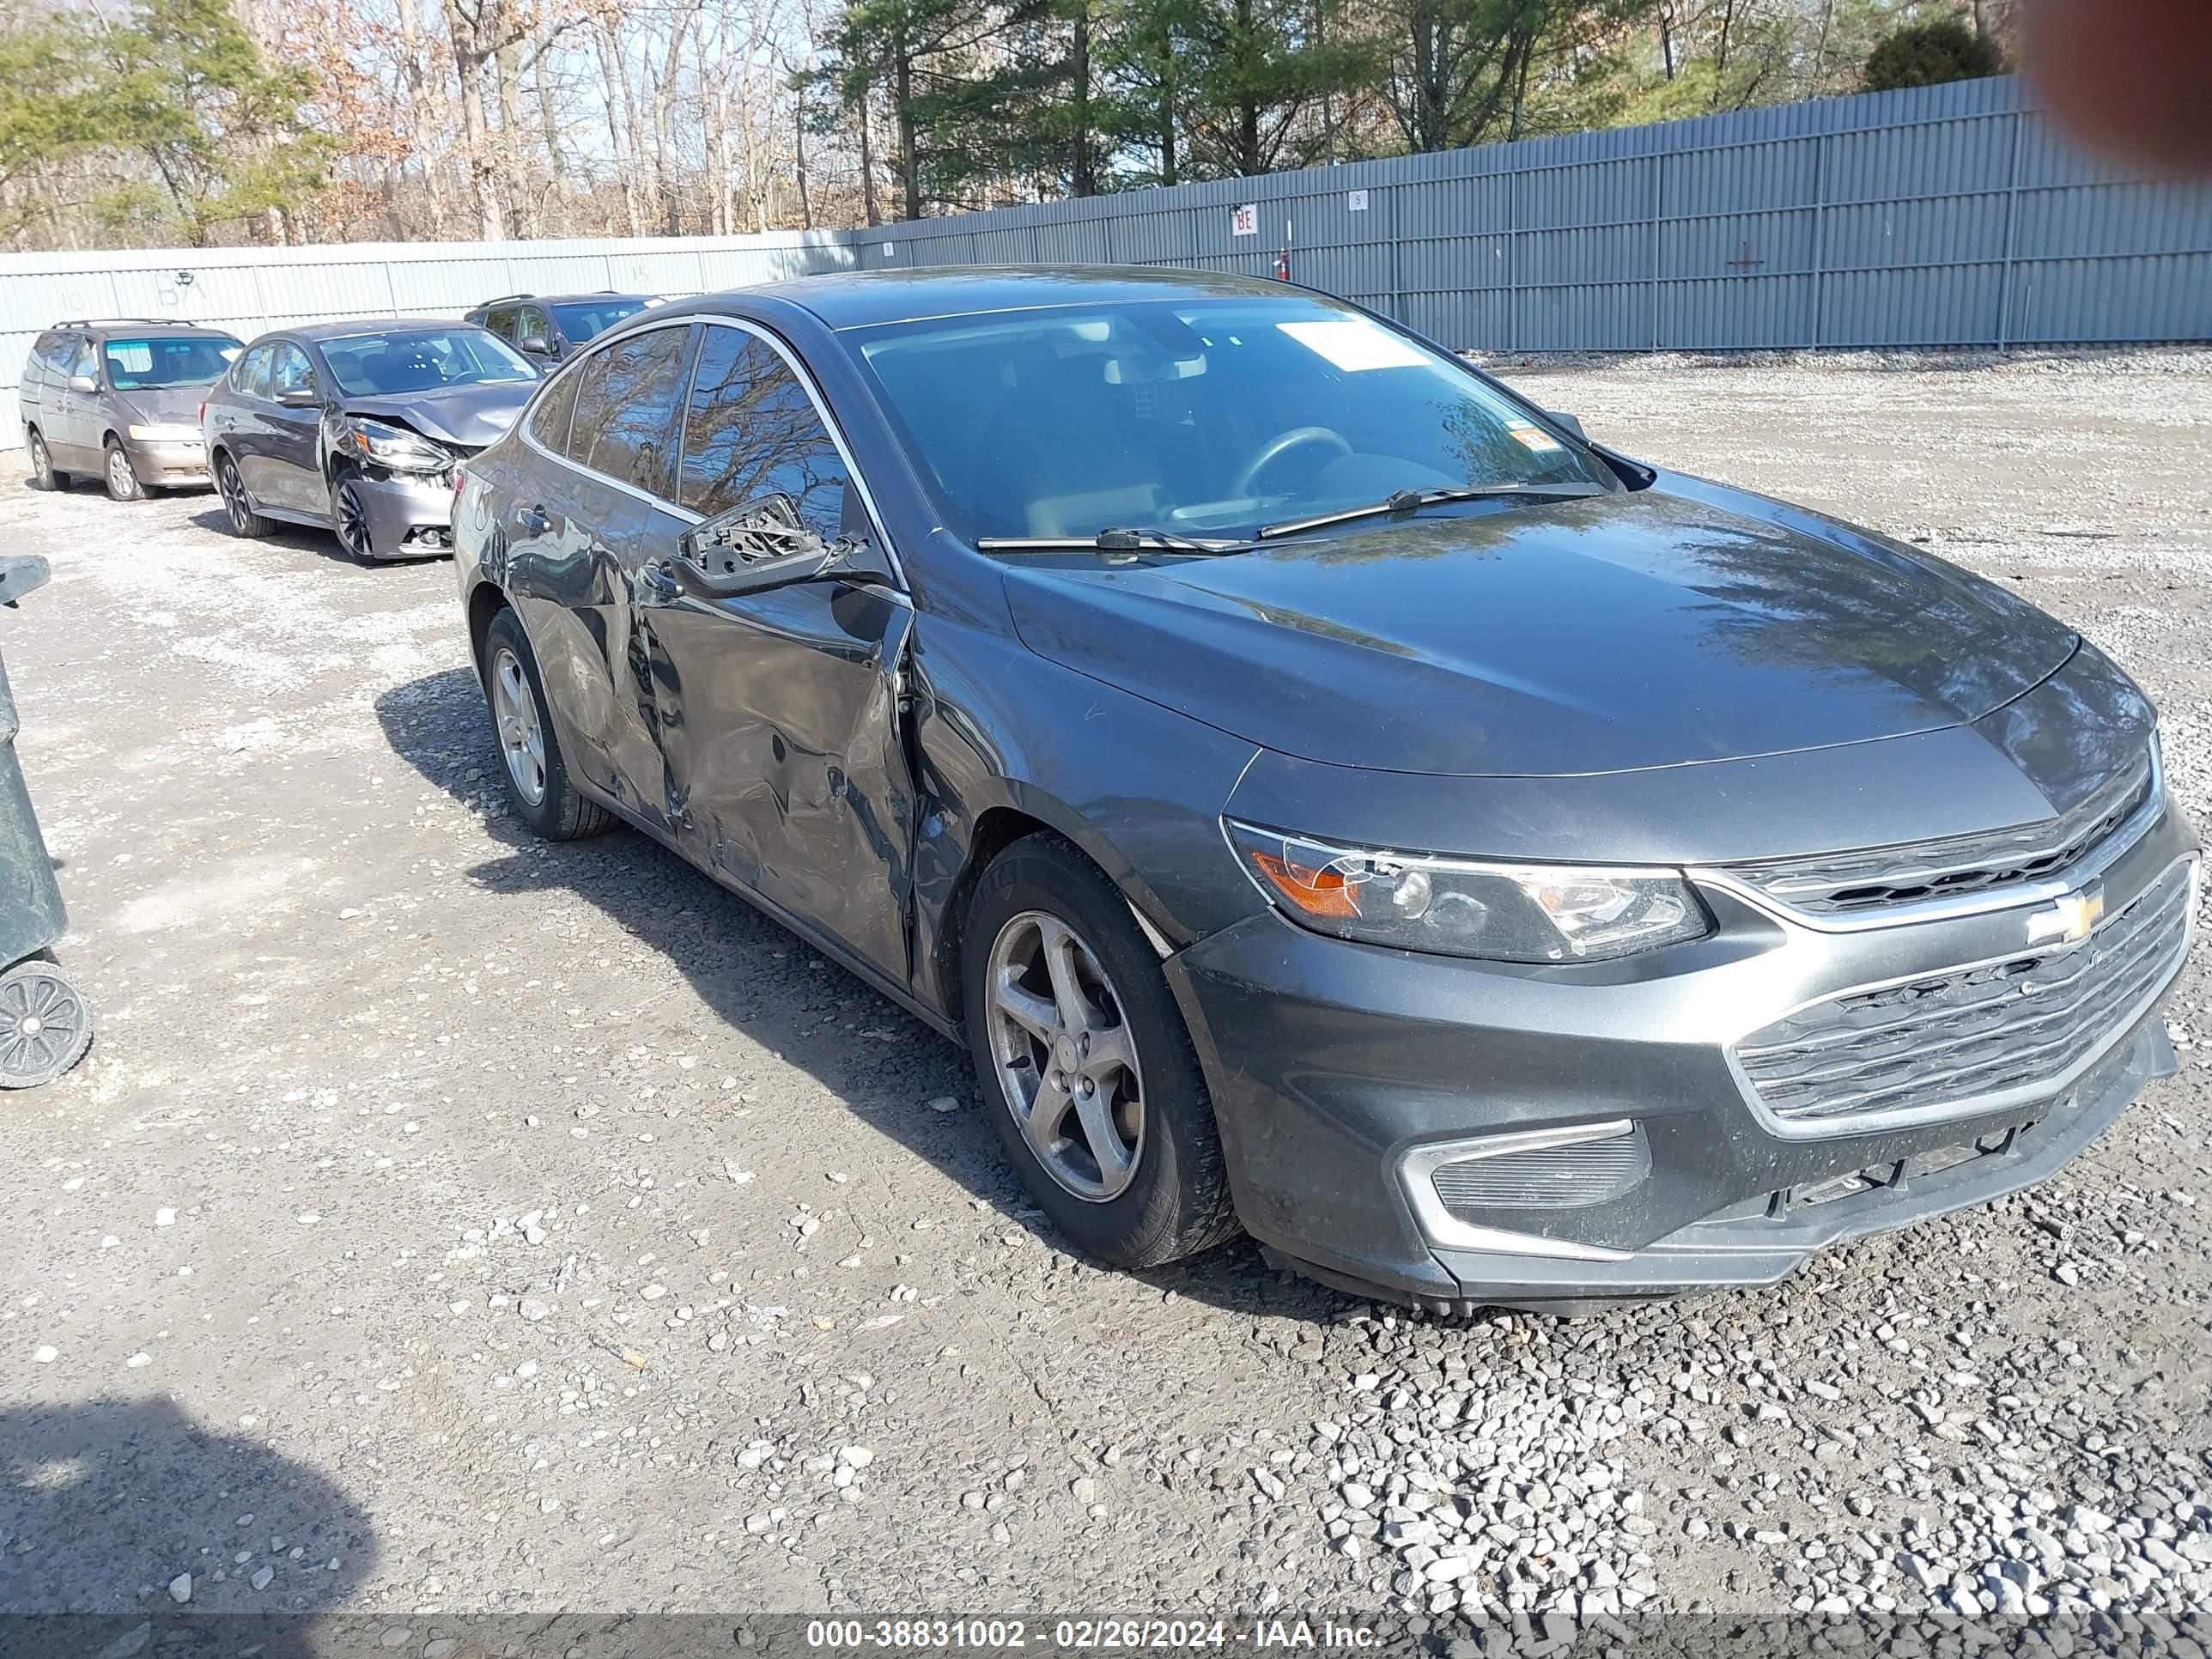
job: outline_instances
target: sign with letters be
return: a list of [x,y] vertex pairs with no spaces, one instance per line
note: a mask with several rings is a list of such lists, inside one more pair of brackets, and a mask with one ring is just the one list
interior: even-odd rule
[[1248,204],[1235,207],[1232,211],[1232,235],[1239,237],[1256,235],[1258,231],[1257,209],[1255,204]]

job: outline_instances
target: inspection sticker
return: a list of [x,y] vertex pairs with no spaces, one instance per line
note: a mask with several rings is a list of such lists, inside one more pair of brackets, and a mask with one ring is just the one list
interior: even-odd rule
[[1549,434],[1540,428],[1530,425],[1515,424],[1509,428],[1512,436],[1527,448],[1540,453],[1561,451],[1565,447]]

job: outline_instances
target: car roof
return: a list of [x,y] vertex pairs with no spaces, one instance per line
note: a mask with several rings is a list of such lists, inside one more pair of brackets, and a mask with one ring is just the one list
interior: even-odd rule
[[479,325],[452,318],[424,317],[368,317],[270,330],[255,338],[250,344],[279,337],[318,343],[337,338],[421,330],[475,329]]
[[[750,298],[780,299],[804,307],[835,330],[932,317],[1103,302],[1266,296],[1304,292],[1274,281],[1214,272],[1140,266],[1012,265],[1007,266],[925,267],[810,276],[732,291]],[[654,313],[657,319],[715,310],[727,303],[721,296],[711,295],[665,306]]]
[[99,339],[113,335],[142,336],[155,331],[173,337],[204,337],[235,340],[239,337],[229,331],[213,325],[155,319],[102,319],[64,320],[51,325],[46,333],[75,331]]
[[481,311],[500,305],[525,303],[555,304],[614,301],[649,302],[659,296],[655,294],[631,291],[599,290],[558,294],[516,294],[496,296],[480,302],[471,309]]

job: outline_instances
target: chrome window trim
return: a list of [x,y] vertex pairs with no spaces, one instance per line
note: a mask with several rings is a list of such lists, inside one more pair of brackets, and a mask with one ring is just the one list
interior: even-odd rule
[[1629,1260],[1634,1253],[1566,1239],[1480,1226],[1458,1220],[1445,1208],[1433,1185],[1433,1172],[1443,1164],[1494,1158],[1517,1152],[1610,1139],[1633,1132],[1634,1121],[1624,1118],[1578,1125],[1505,1132],[1413,1146],[1399,1158],[1396,1171],[1399,1183],[1425,1238],[1436,1248],[1571,1261],[1614,1262]]
[[[596,339],[570,358],[544,386],[564,375],[580,372],[600,353],[635,337],[659,329],[716,325],[735,328],[763,340],[775,352],[804,389],[845,466],[848,481],[857,489],[875,539],[890,568],[897,597],[910,603],[910,590],[902,562],[888,533],[869,485],[816,380],[802,360],[773,332],[751,320],[720,313],[696,313],[676,318],[654,319]],[[702,523],[706,516],[546,448],[529,428],[530,407],[526,406],[515,428],[522,442],[537,453],[580,475],[637,498],[689,525]],[[684,439],[679,429],[677,450],[677,489],[681,491]],[[687,380],[683,408],[688,416],[691,386]],[[695,351],[690,368],[695,380],[698,353]]]
[[[2176,858],[2144,884],[2136,898],[2148,896],[2180,866],[2190,866],[2183,944],[2171,969],[2114,1024],[2110,1033],[2054,1079],[1929,1106],[1895,1108],[1881,1112],[1801,1123],[1782,1118],[1768,1107],[1738,1058],[1737,1048],[1748,1036],[1822,1004],[1866,995],[1936,975],[1966,974],[2014,960],[2028,953],[2052,954],[2029,945],[2001,955],[1919,971],[1832,991],[1767,1016],[1729,1038],[1722,1050],[1729,1073],[1760,1128],[1778,1139],[1796,1141],[1838,1139],[1896,1129],[1925,1127],[2061,1097],[2116,1048],[2176,982],[2194,947],[2203,872],[2200,855],[2190,852]],[[2092,944],[2095,933],[2062,949],[2069,952]]]
[[1692,866],[1683,872],[1693,884],[1717,889],[1763,913],[1796,926],[1824,933],[1856,933],[1948,920],[2045,903],[2072,892],[2106,872],[2157,826],[2166,806],[2162,767],[2154,750],[2150,790],[2142,805],[2100,843],[2058,873],[2018,884],[1839,915],[1807,911],[1782,901],[1721,866]]

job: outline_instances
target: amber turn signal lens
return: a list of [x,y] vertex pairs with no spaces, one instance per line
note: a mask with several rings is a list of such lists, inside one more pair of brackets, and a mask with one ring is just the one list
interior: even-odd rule
[[1313,869],[1272,854],[1254,850],[1249,856],[1273,887],[1307,915],[1327,919],[1357,919],[1361,915],[1354,886],[1336,869]]

